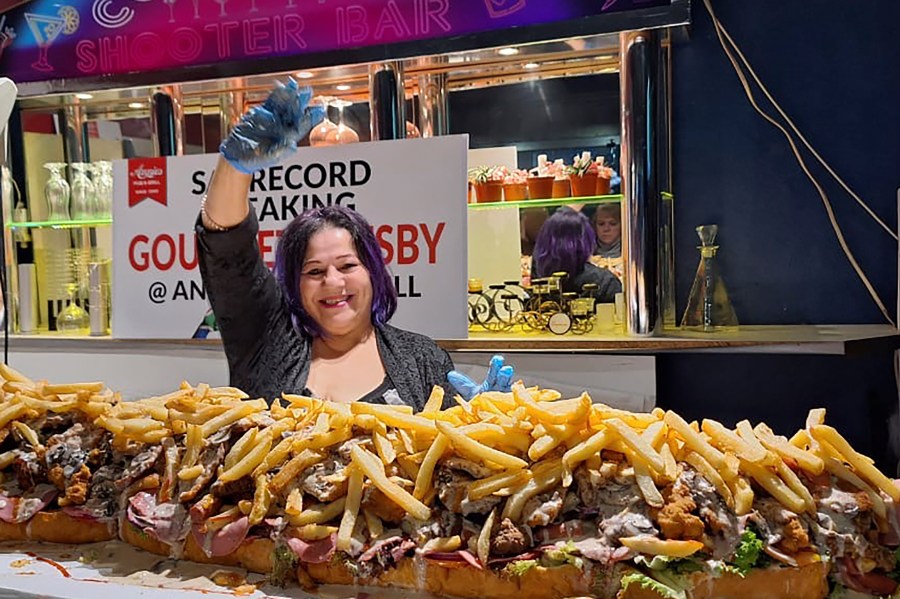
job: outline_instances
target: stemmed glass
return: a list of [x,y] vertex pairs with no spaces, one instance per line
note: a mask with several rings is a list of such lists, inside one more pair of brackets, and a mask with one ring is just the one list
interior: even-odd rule
[[112,195],[113,191],[112,188],[111,163],[107,161],[100,161],[89,164],[95,189],[95,200],[92,209],[93,218],[107,218],[111,217]]
[[72,181],[71,198],[71,212],[73,220],[84,220],[94,217],[94,207],[96,203],[96,190],[94,184],[87,175],[88,163],[75,162],[71,164],[74,173]]
[[75,298],[79,288],[78,283],[69,283],[66,287],[68,295],[68,305],[60,313],[57,317],[56,322],[57,330],[62,333],[77,334],[88,334],[90,327],[90,318],[87,312],[76,303]]
[[344,110],[347,106],[351,106],[352,102],[345,100],[335,98],[330,102],[329,106],[334,106],[338,111],[338,122],[336,127],[327,134],[327,138],[328,145],[355,143],[359,142],[359,135],[351,128],[344,123]]
[[70,186],[62,175],[63,170],[67,165],[64,163],[47,163],[42,166],[50,171],[50,177],[44,187],[44,193],[48,208],[48,221],[70,221],[69,212]]
[[310,133],[309,140],[310,146],[317,146],[334,145],[329,139],[331,132],[337,129],[337,125],[329,119],[327,107],[334,98],[326,97],[319,97],[313,101],[319,104],[325,106],[325,117]]
[[177,0],[164,0],[164,2],[169,8],[170,16],[169,23],[175,23],[174,11],[174,7]]
[[25,13],[25,19],[34,36],[39,48],[39,55],[38,60],[31,65],[34,69],[46,72],[50,72],[54,70],[53,66],[49,64],[47,56],[48,49],[63,30],[65,23],[63,18],[46,15],[42,15],[31,13]]

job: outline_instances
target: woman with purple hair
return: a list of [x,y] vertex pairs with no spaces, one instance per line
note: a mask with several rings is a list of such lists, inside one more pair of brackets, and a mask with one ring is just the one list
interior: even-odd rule
[[258,220],[248,201],[252,173],[276,163],[293,150],[323,116],[322,109],[308,106],[312,92],[291,82],[277,88],[263,104],[249,111],[220,147],[221,155],[196,224],[200,269],[217,322],[229,364],[231,383],[253,396],[273,400],[283,392],[300,393],[340,402],[364,401],[408,405],[421,410],[435,384],[446,388],[445,406],[456,391],[467,397],[482,390],[508,390],[514,371],[496,356],[485,382],[479,385],[454,370],[448,354],[425,336],[393,327],[388,324],[397,307],[397,293],[371,226],[355,211],[335,205],[304,212],[286,227],[278,244],[274,274],[263,262],[257,242]]
[[532,262],[533,276],[539,278],[550,276],[556,272],[565,272],[569,275],[562,282],[563,291],[582,293],[584,284],[596,284],[597,288],[590,293],[600,303],[610,303],[615,301],[615,294],[622,291],[621,283],[609,270],[599,268],[588,261],[597,243],[595,233],[588,218],[580,212],[564,207],[556,211],[544,224],[536,240]]

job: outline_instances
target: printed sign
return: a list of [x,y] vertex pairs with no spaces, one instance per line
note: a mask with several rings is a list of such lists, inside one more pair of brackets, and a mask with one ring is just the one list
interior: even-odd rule
[[167,202],[166,169],[166,158],[143,158],[130,161],[128,165],[128,207],[134,206],[147,198],[166,206]]
[[482,34],[503,29],[562,22],[608,13],[669,5],[672,0],[327,0],[164,0],[156,3],[143,0],[32,0],[0,16],[0,74],[19,83],[116,75],[146,71],[215,65],[223,63],[312,54],[408,42]]
[[[358,210],[372,225],[399,295],[398,310],[390,324],[437,338],[465,338],[467,334],[466,301],[466,135],[391,141],[300,149],[286,162],[255,174],[248,198],[260,222],[258,242],[263,259],[271,268],[281,231],[303,210],[335,204]],[[115,338],[153,338],[176,339],[206,336],[217,331],[199,272],[194,225],[218,157],[212,154],[163,158],[161,165],[146,159],[119,160],[114,165],[114,192],[112,333]],[[133,174],[142,170],[149,177],[138,181],[162,181],[167,191],[162,197],[146,196],[156,201],[133,201]]]

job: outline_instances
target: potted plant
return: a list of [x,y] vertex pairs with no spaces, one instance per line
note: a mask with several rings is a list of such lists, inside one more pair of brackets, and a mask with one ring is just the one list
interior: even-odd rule
[[477,203],[496,202],[502,201],[502,195],[503,189],[502,185],[506,170],[504,167],[492,166],[480,166],[469,169],[468,174],[468,178],[474,189]]
[[526,171],[519,169],[514,169],[507,172],[503,180],[503,193],[505,201],[519,201],[527,199],[528,195],[528,188],[527,184],[528,174]]
[[595,161],[595,164],[597,168],[597,176],[596,195],[601,196],[610,194],[610,189],[611,179],[614,173],[613,169],[605,165],[603,156],[598,156]]
[[552,198],[563,198],[572,197],[570,181],[567,172],[567,168],[562,159],[558,159],[549,165],[550,171],[554,176]]
[[579,156],[577,154],[573,159],[573,163],[566,168],[572,188],[572,195],[575,197],[592,196],[596,194],[598,173],[597,166],[593,160],[590,152],[586,151]]
[[547,199],[552,197],[553,183],[555,178],[550,168],[546,154],[542,154],[538,156],[538,165],[534,168],[530,170],[527,179],[528,195],[530,199]]

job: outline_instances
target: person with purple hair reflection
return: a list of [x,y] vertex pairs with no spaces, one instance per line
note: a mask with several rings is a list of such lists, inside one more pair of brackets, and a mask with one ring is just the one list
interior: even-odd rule
[[563,291],[582,293],[584,284],[597,284],[590,294],[600,303],[611,303],[615,301],[615,295],[622,291],[621,281],[608,270],[599,268],[589,262],[597,242],[593,227],[585,215],[569,208],[563,207],[556,211],[544,224],[536,240],[533,256],[532,267],[534,278],[547,277],[557,272],[565,272],[569,275],[562,281]]
[[431,339],[387,324],[397,308],[397,293],[371,226],[358,212],[336,205],[305,211],[284,229],[277,249],[274,273],[265,266],[257,243],[258,221],[248,201],[252,173],[277,163],[293,150],[324,115],[320,106],[310,105],[312,90],[298,87],[293,80],[275,90],[263,104],[250,110],[219,148],[221,155],[200,210],[196,225],[200,269],[228,360],[231,382],[252,396],[273,400],[283,392],[298,393],[344,403],[358,401],[423,407],[434,385],[445,387],[445,405],[450,405],[455,392],[467,397],[484,390],[508,390],[514,372],[499,356],[492,360],[487,379],[480,386],[456,371],[448,354]]

